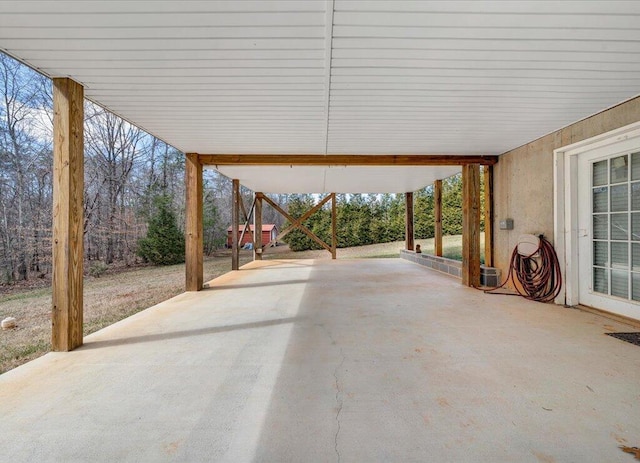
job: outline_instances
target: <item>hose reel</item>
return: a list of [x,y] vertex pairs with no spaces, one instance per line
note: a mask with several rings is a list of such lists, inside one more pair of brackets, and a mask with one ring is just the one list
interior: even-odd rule
[[519,236],[517,247],[516,247],[518,252],[521,256],[530,257],[536,257],[540,246],[540,241],[539,237],[534,235],[528,234],[524,234]]

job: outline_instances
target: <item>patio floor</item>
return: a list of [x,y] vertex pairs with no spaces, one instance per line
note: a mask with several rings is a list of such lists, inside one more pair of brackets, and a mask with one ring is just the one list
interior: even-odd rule
[[530,302],[520,298],[490,295],[462,286],[458,280],[399,259],[368,259],[364,260],[269,261],[254,263],[211,282],[211,289],[181,295],[87,337],[83,347],[71,353],[52,353],[0,376],[0,460],[15,462],[129,461],[134,462],[204,461],[255,462],[523,462],[634,461],[633,456],[622,452],[619,445],[640,446],[640,347],[603,335],[611,331],[638,331],[631,327],[579,310]]

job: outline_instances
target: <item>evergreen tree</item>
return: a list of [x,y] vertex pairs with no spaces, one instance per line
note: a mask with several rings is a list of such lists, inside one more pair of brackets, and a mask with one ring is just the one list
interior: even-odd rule
[[[312,249],[319,249],[320,246],[299,229],[295,229],[285,236],[284,240],[289,246],[292,251],[300,251]],[[312,195],[305,194],[303,195],[296,194],[291,196],[288,203],[288,213],[294,218],[300,217],[314,206],[314,200]],[[303,225],[313,231],[313,221],[318,219],[314,216],[322,211],[319,211],[303,222]],[[289,222],[285,222],[284,228],[290,225]]]
[[185,261],[185,240],[184,235],[178,227],[176,217],[170,206],[171,202],[171,198],[166,195],[162,195],[155,198],[154,205],[156,210],[154,215],[150,219],[146,237],[138,240],[138,255],[148,262],[158,265],[171,265],[181,263]]
[[404,194],[396,194],[391,200],[389,204],[388,221],[388,226],[390,241],[397,241],[405,239],[405,198]]
[[414,231],[416,239],[425,239],[434,237],[435,228],[434,207],[434,194],[432,185],[414,193]]
[[[442,213],[443,235],[457,235],[462,234],[462,174],[458,174],[443,180],[442,209]],[[484,180],[481,172],[480,179],[480,205],[481,209],[480,220],[480,230],[484,232]]]
[[385,217],[385,211],[381,202],[377,195],[370,195],[368,205],[370,209],[371,217],[371,227],[370,232],[373,242],[380,243],[389,242]]
[[[337,233],[338,247],[342,248],[394,241],[401,241],[405,239],[405,194],[395,194],[367,195],[357,194],[337,194]],[[443,234],[448,235],[462,234],[462,178],[459,174],[443,180],[442,216]],[[414,193],[414,227],[415,237],[419,239],[433,238],[435,226],[434,209],[434,187],[430,185]],[[331,216],[329,206],[324,206],[303,223],[321,239],[328,243],[331,239]],[[299,217],[316,204],[313,195],[294,195],[290,197],[289,212],[293,217]],[[298,229],[288,234],[285,240],[294,251],[322,248]],[[481,176],[481,192],[484,187]],[[481,230],[484,224],[481,214]],[[481,208],[483,203],[483,198],[481,194]]]
[[462,177],[460,173],[456,175],[443,180],[442,203],[442,219],[443,235],[458,235],[462,233]]

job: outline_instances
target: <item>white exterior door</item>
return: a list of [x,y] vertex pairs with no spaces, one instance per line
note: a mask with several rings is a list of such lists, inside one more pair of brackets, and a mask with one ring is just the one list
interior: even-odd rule
[[577,156],[577,214],[578,224],[574,234],[577,238],[577,261],[579,303],[640,320],[640,145],[637,138],[583,152]]

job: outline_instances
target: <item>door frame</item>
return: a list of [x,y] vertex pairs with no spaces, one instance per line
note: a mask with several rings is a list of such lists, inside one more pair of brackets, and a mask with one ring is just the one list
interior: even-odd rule
[[561,272],[564,283],[559,294],[553,302],[571,306],[579,304],[578,215],[578,155],[630,140],[637,139],[640,147],[640,121],[632,124],[562,147],[554,149],[554,241],[560,264]]

